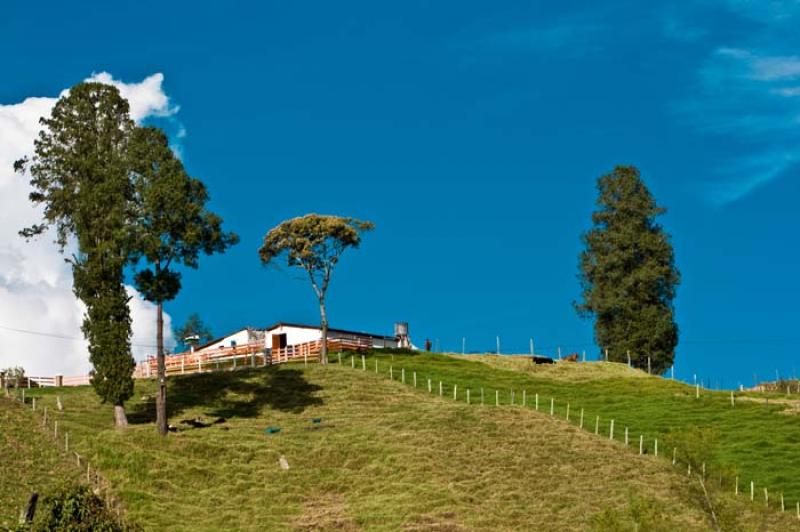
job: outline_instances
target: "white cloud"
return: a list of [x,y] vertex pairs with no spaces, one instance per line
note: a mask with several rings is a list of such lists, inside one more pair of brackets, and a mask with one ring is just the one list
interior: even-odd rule
[[[25,367],[29,374],[52,375],[59,373],[67,375],[85,374],[90,368],[87,349],[80,330],[84,307],[73,295],[71,271],[53,242],[53,234],[47,234],[27,244],[17,233],[22,228],[41,221],[41,207],[35,207],[27,200],[30,189],[27,177],[13,173],[13,161],[32,152],[34,140],[40,128],[38,118],[48,115],[57,98],[31,97],[18,104],[0,105],[0,368],[17,365]],[[177,110],[162,89],[163,74],[155,74],[138,83],[123,83],[104,71],[88,79],[116,85],[130,103],[132,118],[139,121],[150,116],[172,116]],[[138,358],[154,351],[155,333],[155,306],[143,300],[128,286],[129,294],[134,296],[130,303],[133,325],[134,355]],[[170,317],[165,315],[165,337],[169,346],[173,344]]]
[[139,83],[125,83],[114,79],[112,75],[106,72],[92,74],[86,81],[93,81],[112,85],[118,88],[122,96],[130,102],[130,115],[132,119],[138,122],[149,116],[165,117],[173,115],[178,112],[179,107],[170,104],[169,97],[161,90],[164,77],[162,73],[157,73],[149,76]]
[[735,146],[730,157],[718,165],[713,175],[698,188],[712,204],[723,206],[744,198],[769,183],[791,172],[800,161],[800,97],[800,87],[796,84],[800,76],[800,57],[745,47],[719,47],[712,52],[698,72],[697,96],[681,104],[680,109],[699,130],[730,139]]

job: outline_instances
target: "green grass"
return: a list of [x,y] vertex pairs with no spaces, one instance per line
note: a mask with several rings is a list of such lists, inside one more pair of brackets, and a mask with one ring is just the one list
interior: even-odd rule
[[[456,356],[419,355],[407,357],[379,356],[381,372],[386,375],[391,364],[397,372],[404,366],[407,373],[416,371],[419,378],[446,382],[446,393],[452,394],[452,385],[457,383],[463,395],[468,387],[473,393],[483,387],[487,398],[494,402],[495,390],[500,390],[501,404],[510,403],[510,390],[514,389],[517,403],[521,402],[521,391],[526,389],[529,406],[533,404],[536,393],[540,395],[540,408],[549,410],[550,397],[555,399],[557,416],[564,417],[567,402],[575,415],[583,407],[588,424],[594,425],[595,416],[601,416],[601,433],[608,434],[610,420],[615,419],[615,437],[622,437],[625,426],[629,427],[631,438],[643,435],[652,453],[654,439],[660,439],[663,451],[672,452],[671,442],[682,442],[687,431],[706,429],[713,436],[708,443],[709,469],[727,470],[732,478],[738,475],[743,486],[754,481],[760,494],[765,486],[777,497],[782,492],[793,507],[800,498],[800,419],[796,414],[798,397],[772,393],[767,404],[759,393],[737,394],[736,406],[731,408],[730,393],[701,390],[701,398],[696,400],[694,387],[647,374],[620,364],[598,362],[586,363],[564,363],[534,366],[527,357],[493,356]],[[777,401],[781,398],[794,403],[794,407]],[[369,359],[367,367],[374,371],[374,359]]]
[[14,403],[10,400],[0,396],[0,465],[0,530],[16,525],[20,512],[29,499],[32,493],[47,493],[57,488],[61,483],[76,480],[79,475],[78,470],[65,461],[57,449],[52,438],[42,430],[41,419],[30,410]]
[[[127,406],[131,426],[123,432],[113,428],[111,406],[100,404],[91,387],[30,390],[58,421],[60,431],[70,433],[71,448],[90,460],[112,484],[129,517],[149,530],[281,530],[285,529],[454,530],[634,530],[708,530],[710,522],[695,481],[673,468],[667,460],[644,456],[532,408],[480,406],[475,391],[484,385],[488,402],[490,390],[527,389],[530,403],[535,392],[556,397],[559,416],[567,399],[601,414],[618,409],[627,424],[649,416],[635,411],[661,412],[673,402],[702,411],[704,405],[719,410],[715,397],[689,402],[684,389],[663,381],[594,371],[591,367],[551,368],[551,372],[583,371],[585,375],[534,374],[516,366],[504,368],[490,364],[435,355],[380,357],[380,374],[374,374],[374,358],[368,358],[367,372],[351,369],[348,358],[341,367],[298,364],[169,378],[170,423],[186,429],[160,439],[153,426],[154,381],[136,381],[136,395]],[[746,530],[792,527],[797,520],[732,496],[727,489],[711,495],[717,512]],[[426,393],[426,376],[447,381],[448,398]],[[207,428],[189,429],[179,421],[199,417],[209,421],[222,416],[227,421]],[[390,363],[398,380],[405,366],[407,385],[387,379]],[[458,401],[452,401],[452,383],[459,383]],[[418,373],[418,390],[411,387],[413,367]],[[278,466],[281,455],[290,463],[288,472]],[[474,392],[470,406],[464,400],[467,386]],[[65,410],[53,413],[57,394]],[[280,427],[278,434],[264,434],[266,427]],[[749,405],[741,409],[765,412],[761,406]],[[29,424],[13,421],[16,431]]]

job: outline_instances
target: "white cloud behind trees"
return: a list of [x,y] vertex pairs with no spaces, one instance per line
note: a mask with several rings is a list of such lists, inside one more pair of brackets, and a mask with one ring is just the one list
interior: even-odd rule
[[[18,235],[19,229],[41,221],[42,207],[32,205],[27,198],[31,190],[28,177],[16,174],[13,169],[13,161],[32,153],[34,140],[40,129],[39,118],[49,115],[57,97],[30,97],[19,103],[0,106],[0,368],[22,365],[30,375],[78,375],[87,373],[90,368],[87,346],[80,329],[85,307],[72,293],[72,271],[54,242],[54,234],[47,233],[28,243]],[[179,110],[162,90],[163,74],[154,74],[137,83],[125,83],[115,79],[107,72],[93,74],[88,80],[113,84],[130,103],[131,118],[138,122],[150,117],[170,117]],[[155,352],[155,305],[143,300],[133,287],[127,287],[133,323],[133,355],[138,359]],[[174,345],[170,317],[165,314],[165,341],[168,346]]]

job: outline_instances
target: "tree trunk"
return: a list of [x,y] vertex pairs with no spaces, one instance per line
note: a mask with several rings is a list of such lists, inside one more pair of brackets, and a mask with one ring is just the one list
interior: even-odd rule
[[328,323],[325,306],[324,299],[320,299],[321,326],[322,332],[322,339],[320,357],[320,363],[327,366],[328,358]]
[[115,424],[117,428],[126,428],[128,425],[127,419],[123,405],[114,405],[114,412]]
[[156,422],[158,433],[164,437],[168,434],[167,414],[166,405],[166,380],[165,357],[163,341],[163,305],[160,301],[157,305],[157,369],[158,391],[156,398]]

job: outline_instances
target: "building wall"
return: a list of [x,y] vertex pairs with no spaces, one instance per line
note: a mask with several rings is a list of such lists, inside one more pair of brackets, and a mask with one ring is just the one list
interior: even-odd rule
[[230,347],[234,345],[245,345],[253,340],[253,332],[249,329],[243,329],[225,337],[219,341],[204,348],[196,351],[199,353],[203,353],[215,350],[221,347]]
[[302,328],[287,326],[279,326],[279,327],[272,329],[266,331],[266,341],[267,347],[272,347],[272,336],[276,334],[287,334],[287,345],[290,346],[315,341],[321,339],[321,330],[317,329]]
[[[287,345],[290,346],[320,340],[321,338],[321,329],[315,328],[307,328],[287,326],[280,326],[266,331],[266,342],[268,347],[272,347],[272,335],[277,334],[287,334]],[[372,338],[374,348],[394,347],[398,347],[398,340],[391,338],[387,339],[379,338]],[[329,339],[348,339],[369,338],[371,337],[361,335],[344,333],[336,331],[329,331]]]

